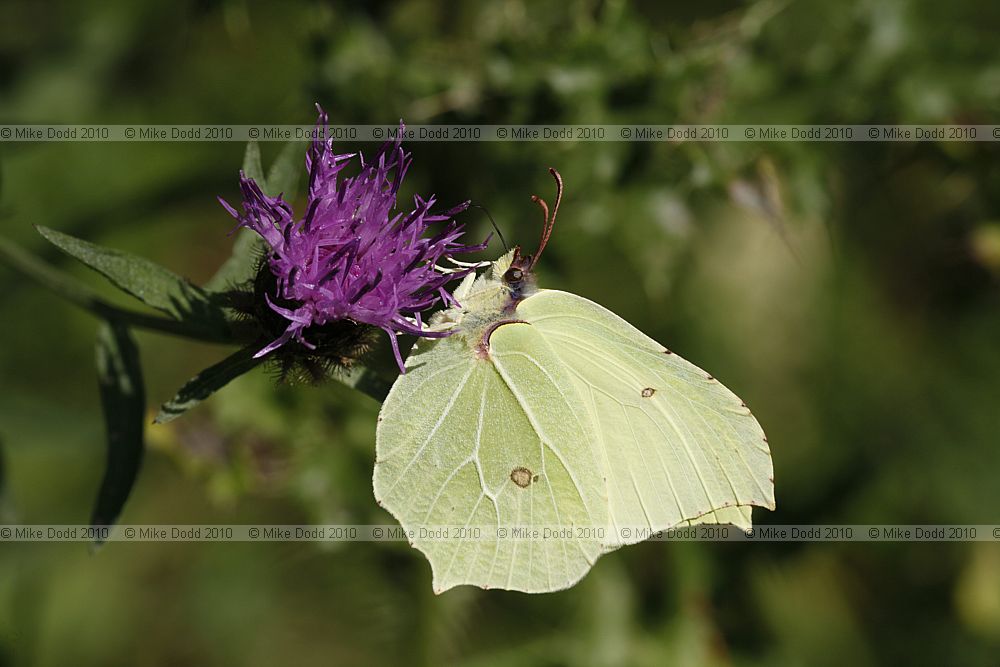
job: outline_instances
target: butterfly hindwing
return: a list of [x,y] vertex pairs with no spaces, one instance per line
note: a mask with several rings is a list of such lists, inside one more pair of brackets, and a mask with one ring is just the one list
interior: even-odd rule
[[[591,444],[595,436],[570,376],[548,344],[527,324],[504,324],[492,333],[489,355],[476,355],[459,335],[435,341],[421,340],[407,361],[407,373],[397,380],[385,401],[378,422],[374,484],[376,497],[400,522],[413,545],[425,553],[432,567],[436,592],[463,584],[538,592],[567,588],[582,577],[601,553],[601,542],[594,533],[578,532],[577,527],[606,525],[608,518],[603,483]],[[446,536],[433,532],[447,526],[453,534]],[[471,529],[455,535],[456,527]]]

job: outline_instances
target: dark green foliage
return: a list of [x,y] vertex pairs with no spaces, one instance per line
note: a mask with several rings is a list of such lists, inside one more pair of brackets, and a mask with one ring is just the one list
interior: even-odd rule
[[107,439],[106,468],[91,518],[91,524],[97,526],[110,526],[116,521],[130,493],[139,471],[144,451],[145,390],[138,349],[128,329],[118,323],[105,323],[100,326],[97,337],[96,356],[99,389]]
[[179,417],[239,376],[253,369],[264,360],[253,358],[259,347],[255,346],[239,350],[218,363],[204,370],[189,381],[179,390],[176,396],[162,405],[155,420],[157,424],[167,423]]

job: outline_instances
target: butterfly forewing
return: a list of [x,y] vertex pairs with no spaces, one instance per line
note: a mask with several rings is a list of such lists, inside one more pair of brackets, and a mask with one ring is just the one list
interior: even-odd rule
[[725,521],[749,526],[749,506],[774,507],[771,457],[762,429],[741,400],[707,373],[663,347],[608,310],[584,298],[564,292],[544,290],[520,303],[516,312],[542,336],[567,369],[597,432],[595,455],[606,477],[611,527],[607,549],[645,539],[649,533],[635,527],[661,530],[688,523]]

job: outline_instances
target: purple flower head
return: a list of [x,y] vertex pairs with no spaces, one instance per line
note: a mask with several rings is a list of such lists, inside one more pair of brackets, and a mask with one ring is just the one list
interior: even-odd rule
[[[327,134],[327,115],[320,107],[316,136],[305,158],[310,183],[305,215],[297,220],[290,205],[281,198],[266,196],[256,182],[241,173],[242,214],[220,198],[224,207],[239,223],[260,235],[270,247],[268,265],[277,280],[277,294],[266,296],[269,308],[289,322],[283,333],[256,353],[259,358],[294,340],[312,351],[315,347],[309,340],[309,328],[345,319],[378,327],[388,333],[401,373],[404,368],[396,337],[400,332],[426,337],[444,337],[449,332],[427,330],[419,314],[440,302],[455,304],[445,284],[474,270],[474,265],[446,269],[438,264],[456,254],[484,249],[487,244],[465,245],[459,242],[464,226],[451,219],[470,205],[467,201],[439,214],[430,213],[436,199],[414,196],[414,208],[407,213],[395,212],[397,193],[411,160],[398,138],[384,143],[370,162],[360,154],[335,154]],[[343,177],[340,172],[357,156],[362,167],[355,177]],[[425,235],[436,224],[436,234]]]

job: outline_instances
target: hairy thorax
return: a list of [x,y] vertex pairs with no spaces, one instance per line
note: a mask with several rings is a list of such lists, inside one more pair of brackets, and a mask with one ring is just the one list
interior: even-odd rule
[[517,317],[517,305],[537,290],[533,278],[513,288],[501,278],[509,265],[508,255],[492,264],[484,274],[473,279],[469,277],[455,290],[454,295],[459,304],[439,312],[431,319],[431,329],[454,330],[453,336],[462,339],[474,355],[484,359],[489,357],[489,336],[495,329],[503,324],[522,321]]

